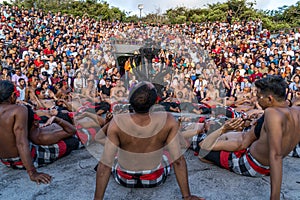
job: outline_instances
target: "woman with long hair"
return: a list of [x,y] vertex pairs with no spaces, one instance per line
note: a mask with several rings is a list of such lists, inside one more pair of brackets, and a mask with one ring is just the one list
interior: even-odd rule
[[86,87],[86,79],[83,77],[81,72],[79,70],[76,74],[76,78],[74,80],[74,91],[77,93],[81,93],[82,89]]

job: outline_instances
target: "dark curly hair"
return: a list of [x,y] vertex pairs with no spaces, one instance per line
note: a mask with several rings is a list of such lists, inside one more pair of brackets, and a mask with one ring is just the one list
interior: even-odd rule
[[3,80],[1,81],[0,82],[0,103],[7,101],[14,91],[14,85],[11,81]]
[[149,112],[150,108],[155,104],[157,97],[157,92],[154,86],[149,82],[142,82],[138,84],[131,90],[129,97],[129,102],[136,113],[145,113]]
[[288,84],[286,82],[281,76],[275,75],[270,75],[266,77],[255,81],[255,86],[261,90],[263,94],[270,95],[272,95],[276,100],[280,101],[284,101],[286,96],[286,89],[288,88]]

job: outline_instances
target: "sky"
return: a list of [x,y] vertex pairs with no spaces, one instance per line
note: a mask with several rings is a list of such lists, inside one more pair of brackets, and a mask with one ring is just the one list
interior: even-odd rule
[[[160,9],[162,13],[168,9],[171,8],[175,8],[178,6],[184,6],[188,8],[197,8],[202,7],[209,3],[226,2],[226,0],[105,0],[109,5],[114,6],[119,8],[123,11],[124,10],[130,12],[130,16],[131,15],[135,14],[139,16],[139,13],[138,4],[142,4],[144,5],[144,9],[142,11],[142,16],[144,16],[150,13],[156,13],[156,10]],[[281,0],[256,0],[257,4],[255,8],[259,9],[268,10],[266,9],[271,10],[276,9],[284,5],[288,5],[288,6],[296,4],[297,0],[287,0],[289,1]],[[251,1],[255,2],[253,1],[255,0],[250,0]]]

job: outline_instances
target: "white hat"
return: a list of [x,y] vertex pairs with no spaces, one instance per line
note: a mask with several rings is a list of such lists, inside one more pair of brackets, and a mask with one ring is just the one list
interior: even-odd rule
[[18,63],[25,62],[23,59],[20,59],[18,62]]

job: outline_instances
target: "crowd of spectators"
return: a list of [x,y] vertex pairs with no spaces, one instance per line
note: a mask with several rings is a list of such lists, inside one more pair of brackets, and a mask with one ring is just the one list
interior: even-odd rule
[[[49,184],[51,176],[37,172],[35,168],[50,163],[73,150],[95,141],[109,146],[106,138],[119,138],[114,141],[127,151],[130,145],[142,140],[134,154],[156,149],[162,144],[168,144],[177,156],[177,128],[183,137],[182,147],[194,149],[196,156],[201,148],[214,153],[215,149],[206,148],[202,141],[213,141],[215,147],[220,148],[220,142],[233,142],[223,133],[236,127],[239,139],[233,138],[234,147],[247,148],[254,142],[264,147],[254,147],[265,152],[272,151],[262,126],[264,118],[261,104],[264,108],[286,104],[285,99],[274,98],[275,82],[281,83],[281,93],[283,97],[286,87],[286,99],[290,105],[300,105],[300,29],[271,35],[260,20],[240,21],[233,21],[229,10],[226,22],[189,23],[173,25],[137,23],[112,22],[93,19],[87,16],[78,17],[39,9],[0,5],[0,72],[1,92],[0,100],[3,117],[14,120],[3,120],[2,127],[9,131],[13,130],[14,134],[3,134],[4,141],[11,141],[7,148],[16,154],[5,153],[0,160],[9,167],[15,168],[23,162],[19,168],[26,168],[31,180]],[[178,123],[170,114],[157,134],[152,135],[163,115],[157,112],[154,113],[155,122],[149,130],[127,135],[137,130],[133,123],[145,125],[145,121],[152,120],[147,114],[150,109],[163,109],[171,112],[178,119]],[[190,191],[187,186],[183,187],[187,182],[184,159],[181,155],[173,164],[182,191]],[[160,169],[149,172],[147,167],[147,173],[121,172],[131,179],[158,176],[157,180],[163,180],[157,174]],[[259,99],[264,99],[262,88],[271,81],[271,103],[258,103]],[[110,169],[105,167],[107,175],[98,175],[97,181],[98,194],[103,196],[106,184],[101,178],[109,177]],[[121,123],[117,123],[119,117],[110,113],[133,112],[133,108],[136,113],[131,115],[120,115]],[[147,132],[151,132],[150,141],[138,138]],[[299,143],[290,155],[299,158]],[[36,154],[32,156],[32,149],[28,149],[27,138],[36,150]],[[296,138],[294,131],[298,128],[292,128],[284,133]],[[234,126],[224,122],[228,118],[239,118],[235,121],[231,120]],[[240,169],[248,176],[247,165],[243,164]],[[25,104],[28,110],[18,105],[11,106],[17,98],[17,104]],[[128,116],[135,116],[139,123],[128,120]],[[183,199],[191,199],[195,197],[183,193]],[[255,81],[267,76],[275,76],[256,82],[255,88]],[[141,81],[151,81],[153,85],[145,82],[133,87]],[[144,180],[156,186],[159,182]],[[214,132],[205,139],[207,131]],[[30,157],[39,162],[30,163]],[[233,162],[241,164],[249,158],[243,157],[243,162]],[[290,117],[284,124],[292,123]],[[98,171],[104,169],[101,163]],[[161,105],[152,107],[154,102]],[[248,133],[252,138],[243,137]],[[228,151],[241,151],[235,148]],[[226,143],[224,151],[230,146]],[[139,148],[145,146],[147,142],[147,149]],[[16,139],[9,139],[16,134]],[[256,124],[260,119],[260,127]],[[20,157],[14,158],[18,152]],[[222,162],[218,159],[216,163]]]
[[[92,19],[87,16],[81,18],[59,13],[54,13],[14,6],[10,7],[1,5],[0,39],[0,80],[12,80],[20,92],[19,100],[39,106],[38,101],[42,99],[69,100],[72,92],[81,94],[95,102],[105,101],[111,104],[115,101],[124,100],[133,86],[145,77],[150,81],[163,74],[159,82],[162,87],[158,87],[161,101],[179,102],[183,107],[185,102],[231,106],[244,111],[259,107],[255,99],[255,92],[254,81],[268,75],[282,75],[289,84],[288,97],[292,102],[299,95],[300,57],[299,43],[300,39],[300,30],[291,30],[287,33],[281,32],[277,35],[271,35],[269,31],[263,28],[261,21],[242,21],[222,22],[192,23],[177,25],[149,24],[137,23],[110,22]],[[115,53],[117,44],[140,45],[149,45],[146,41],[150,41],[150,53],[141,50],[130,57],[126,67],[124,62],[119,62]],[[197,113],[202,113],[201,108],[193,105],[187,106],[188,110]],[[179,113],[182,107],[171,104],[166,108]],[[147,68],[146,72],[147,76],[139,76],[136,69]]]

